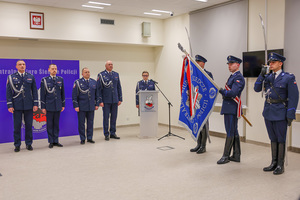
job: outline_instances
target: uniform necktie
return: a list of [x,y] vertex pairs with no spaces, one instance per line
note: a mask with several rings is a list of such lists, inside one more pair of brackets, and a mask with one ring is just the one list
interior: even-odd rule
[[89,84],[89,80],[86,80],[86,83]]
[[272,82],[276,81],[275,80],[276,73],[273,73],[272,76]]
[[53,81],[57,80],[56,79],[56,77],[53,77]]

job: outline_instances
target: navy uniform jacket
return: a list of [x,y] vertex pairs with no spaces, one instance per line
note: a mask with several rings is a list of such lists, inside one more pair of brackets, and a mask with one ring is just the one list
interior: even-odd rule
[[122,92],[119,75],[117,72],[113,71],[109,75],[108,71],[104,70],[98,74],[97,83],[98,92],[99,96],[99,103],[117,103],[120,101],[122,101]]
[[280,99],[274,90],[269,83],[273,83],[273,86],[282,99],[289,99],[286,103],[286,108],[283,103],[271,103],[271,104],[266,101],[264,107],[263,114],[264,118],[270,121],[275,121],[286,120],[286,118],[295,119],[295,114],[298,103],[299,97],[299,93],[296,81],[295,80],[295,75],[282,71],[274,81],[273,80],[272,74],[267,74],[264,79],[261,75],[257,78],[254,88],[255,91],[258,92],[262,91],[262,82],[264,81],[265,90],[266,94],[266,100],[269,98],[272,99]]
[[38,97],[36,83],[35,79],[33,75],[26,72],[24,74],[23,80],[22,78],[18,72],[15,73],[8,76],[8,78],[6,88],[6,92],[7,104],[8,108],[14,108],[14,110],[29,110],[33,109],[33,106],[38,106]]
[[56,76],[55,82],[51,76],[47,76],[47,77],[42,78],[40,88],[41,109],[45,109],[48,111],[61,111],[63,106],[64,108],[65,106],[65,100],[64,83],[63,78],[59,76]]
[[213,76],[212,73],[208,71],[205,69],[204,70],[213,80]]
[[79,79],[77,79],[74,83],[72,93],[73,107],[75,108],[79,107],[79,110],[82,111],[93,111],[95,110],[95,106],[99,106],[98,99],[97,84],[96,80],[90,78],[88,82],[83,78]]
[[136,88],[136,105],[139,105],[139,95],[137,93],[141,90],[155,90],[155,83],[151,80],[147,80],[148,83],[146,84],[147,83],[143,80],[142,80],[138,82]]
[[220,91],[223,96],[223,101],[222,105],[221,114],[228,114],[237,115],[237,110],[238,104],[232,99],[235,98],[237,95],[240,99],[240,97],[245,85],[245,81],[243,76],[240,71],[237,71],[229,77],[229,78],[227,82],[228,87],[232,90],[225,90],[225,89]]

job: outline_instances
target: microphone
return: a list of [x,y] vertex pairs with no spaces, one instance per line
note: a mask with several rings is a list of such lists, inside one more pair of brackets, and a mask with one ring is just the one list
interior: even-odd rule
[[149,80],[152,81],[157,84],[158,84],[158,82],[152,79]]

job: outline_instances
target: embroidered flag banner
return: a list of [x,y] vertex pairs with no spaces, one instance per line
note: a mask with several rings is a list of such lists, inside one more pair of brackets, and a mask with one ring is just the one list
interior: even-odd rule
[[[65,110],[61,113],[60,120],[60,130],[59,137],[74,135],[78,134],[77,121],[77,115],[73,108],[72,101],[72,87],[75,80],[79,78],[79,60],[46,60],[24,59],[26,66],[26,71],[34,76],[36,81],[36,85],[39,92],[42,77],[49,76],[48,68],[51,63],[56,64],[58,68],[57,76],[60,76],[64,78],[65,96],[66,101],[66,105]],[[3,87],[0,87],[0,126],[3,129],[0,133],[0,143],[13,142],[13,115],[8,112],[6,98],[6,84],[8,75],[17,72],[16,65],[17,59],[0,59],[0,85]],[[33,115],[33,139],[40,139],[47,138],[46,121],[46,115],[42,113],[40,107]],[[24,123],[22,123],[21,135],[23,141],[25,137]]]
[[218,92],[218,86],[196,62],[188,55],[184,59],[182,68],[181,83],[181,99],[179,119],[179,123],[187,129],[190,133],[193,139],[197,140],[200,132],[208,119],[210,115],[213,110],[215,102],[217,98]]

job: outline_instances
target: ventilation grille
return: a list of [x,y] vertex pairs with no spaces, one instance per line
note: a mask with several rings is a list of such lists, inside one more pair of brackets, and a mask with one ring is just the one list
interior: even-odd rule
[[115,21],[110,19],[100,19],[100,24],[113,25],[115,25]]

